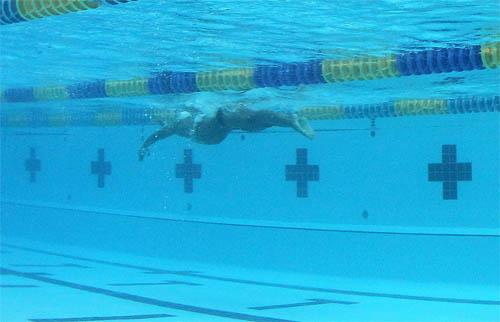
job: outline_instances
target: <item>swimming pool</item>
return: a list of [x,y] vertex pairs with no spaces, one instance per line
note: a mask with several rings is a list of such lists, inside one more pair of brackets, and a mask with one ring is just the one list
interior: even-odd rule
[[[500,183],[499,2],[445,1],[428,2],[382,1],[372,3],[312,1],[36,1],[2,0],[1,31],[1,180],[0,321],[30,321],[314,321],[500,321]],[[261,132],[233,131],[218,145],[205,145],[177,136],[155,143],[145,161],[138,162],[138,150],[145,139],[159,128],[159,123],[177,119],[179,109],[208,111],[242,104],[253,110],[292,111],[309,121],[317,136],[311,141],[287,127],[272,127]]]

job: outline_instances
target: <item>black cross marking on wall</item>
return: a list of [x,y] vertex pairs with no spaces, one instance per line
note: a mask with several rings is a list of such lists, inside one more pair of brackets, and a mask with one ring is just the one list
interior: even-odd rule
[[442,145],[442,163],[432,163],[428,165],[428,180],[431,182],[442,182],[443,188],[443,199],[448,200],[457,200],[457,181],[472,181],[472,163],[457,163],[456,145]]
[[41,170],[41,162],[40,160],[36,158],[36,152],[35,148],[32,147],[30,150],[30,158],[25,160],[25,170],[29,172],[30,172],[30,182],[34,183],[35,181],[36,183],[36,173]]
[[297,189],[297,197],[302,198],[308,197],[308,181],[319,181],[319,165],[309,165],[307,157],[307,149],[303,148],[298,148],[300,149],[296,149],[296,165],[286,165],[285,172],[287,181],[296,181]]
[[108,161],[104,161],[105,157],[104,149],[100,148],[99,150],[98,148],[98,160],[96,161],[92,161],[91,164],[91,173],[98,176],[98,186],[99,188],[103,188],[105,184],[105,176],[107,175],[111,175],[112,169],[111,164],[112,163]]
[[176,178],[184,178],[184,193],[193,193],[193,179],[201,179],[201,164],[193,164],[192,155],[192,149],[184,149],[184,164],[176,164]]

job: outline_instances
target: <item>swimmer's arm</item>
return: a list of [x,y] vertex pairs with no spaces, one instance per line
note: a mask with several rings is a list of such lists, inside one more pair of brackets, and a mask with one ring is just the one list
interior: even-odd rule
[[167,125],[155,132],[147,138],[139,150],[139,161],[143,161],[144,158],[148,152],[148,148],[152,145],[158,141],[166,138],[174,134],[176,130],[175,126],[171,125]]

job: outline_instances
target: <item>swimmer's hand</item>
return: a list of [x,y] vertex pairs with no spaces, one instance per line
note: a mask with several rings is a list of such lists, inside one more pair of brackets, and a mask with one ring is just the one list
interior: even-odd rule
[[148,153],[149,152],[147,148],[141,148],[138,153],[138,159],[139,161],[143,161],[145,157]]
[[315,137],[315,133],[313,129],[311,128],[307,119],[303,117],[299,117],[298,115],[294,114],[292,123],[292,127],[297,131],[303,135],[310,139],[312,139]]

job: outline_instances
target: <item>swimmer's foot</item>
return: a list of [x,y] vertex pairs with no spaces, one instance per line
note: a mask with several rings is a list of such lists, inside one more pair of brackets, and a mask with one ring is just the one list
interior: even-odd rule
[[310,127],[309,123],[306,118],[302,117],[297,116],[299,115],[294,114],[292,123],[292,127],[297,131],[303,135],[310,139],[312,139],[315,137],[315,133],[313,129]]
[[143,161],[146,155],[148,155],[148,149],[146,148],[141,148],[138,153],[138,159],[139,161]]

